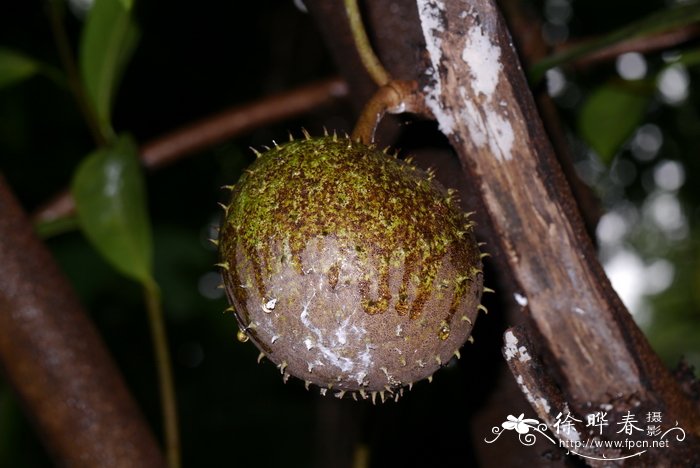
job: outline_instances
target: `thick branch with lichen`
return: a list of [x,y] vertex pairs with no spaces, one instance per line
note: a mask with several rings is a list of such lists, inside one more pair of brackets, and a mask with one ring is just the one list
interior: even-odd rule
[[[672,379],[615,293],[596,258],[595,250],[586,234],[569,190],[546,137],[507,31],[493,1],[454,1],[418,0],[421,25],[434,72],[423,88],[440,125],[478,186],[498,235],[496,241],[508,261],[533,327],[542,338],[541,343],[558,371],[549,378],[562,388],[569,407],[582,414],[586,407],[606,405],[621,413],[632,408],[654,410],[663,402],[665,414],[670,414],[690,431],[700,433],[700,416]],[[661,460],[670,455],[656,452],[654,456]],[[682,457],[690,457],[691,451],[684,447]],[[562,410],[550,406],[550,412]],[[463,21],[450,21],[459,16]]]

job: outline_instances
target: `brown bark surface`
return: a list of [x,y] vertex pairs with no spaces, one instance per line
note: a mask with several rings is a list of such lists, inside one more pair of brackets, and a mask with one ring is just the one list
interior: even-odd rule
[[141,467],[156,468],[165,465],[155,440],[100,338],[50,254],[34,233],[33,228],[0,175],[0,304],[0,368],[18,395],[47,448],[58,465],[72,467]]

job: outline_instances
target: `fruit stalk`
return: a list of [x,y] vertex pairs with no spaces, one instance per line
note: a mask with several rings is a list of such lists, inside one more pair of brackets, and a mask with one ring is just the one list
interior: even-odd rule
[[380,121],[386,113],[399,113],[410,112],[416,114],[426,114],[422,95],[417,90],[417,83],[413,81],[394,80],[379,88],[365,106],[354,128],[351,136],[353,140],[361,142],[368,145],[374,143],[375,132]]

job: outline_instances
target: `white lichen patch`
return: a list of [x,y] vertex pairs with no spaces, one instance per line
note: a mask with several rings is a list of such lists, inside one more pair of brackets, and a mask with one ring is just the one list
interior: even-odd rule
[[[478,134],[477,139],[472,138],[477,146],[483,146],[487,142],[491,153],[502,161],[511,159],[515,135],[509,120],[502,99],[497,102],[496,93],[503,71],[500,46],[492,41],[481,25],[474,23],[470,27],[465,39],[461,57],[468,67],[470,72],[470,85],[472,93],[467,93],[461,88],[460,93],[464,101],[464,111],[462,117],[466,120],[471,134]],[[480,108],[476,109],[472,99],[480,99]],[[478,131],[473,127],[480,126]]]
[[[345,345],[347,342],[348,325],[349,325],[351,317],[347,317],[340,325],[335,331],[336,340],[339,345]],[[354,331],[358,331],[358,327],[354,327]]]
[[517,356],[520,362],[527,362],[531,360],[531,358],[525,346],[518,346],[518,340],[516,336],[510,330],[505,333],[505,355],[507,360],[511,360]]
[[369,371],[373,365],[372,355],[370,345],[366,343],[365,349],[359,356],[360,363],[359,370],[350,378],[356,381],[360,385],[365,385],[367,381],[365,381]]
[[[488,146],[488,150],[500,161],[507,161],[512,159],[515,140],[515,133],[509,119],[507,106],[503,106],[503,100],[496,99],[497,91],[503,72],[501,47],[477,21],[471,21],[461,51],[461,58],[469,71],[468,81],[460,77],[467,86],[459,86],[459,92],[462,101],[455,114],[445,109],[442,101],[443,83],[440,74],[441,67],[456,67],[446,62],[442,48],[445,37],[444,19],[445,5],[441,0],[417,0],[420,22],[431,64],[427,71],[432,80],[430,84],[423,89],[426,103],[435,116],[441,130],[447,137],[456,131],[457,119],[467,125],[469,136],[474,145],[481,148]],[[476,17],[477,13],[473,10],[469,12],[463,11],[459,14],[459,18],[466,21],[469,16]],[[458,66],[455,75],[462,75],[461,70]]]
[[527,297],[516,292],[515,294],[514,292],[514,298],[517,303],[521,306],[524,307],[528,305],[528,301]]
[[517,338],[511,331],[507,331],[505,335],[505,354],[507,360],[511,360],[518,352],[517,348],[518,342]]
[[459,92],[463,102],[463,107],[460,116],[462,121],[466,123],[472,141],[476,146],[480,147],[488,144],[488,136],[486,130],[486,124],[481,113],[476,105],[469,97],[466,88],[459,86]]
[[304,305],[300,316],[300,320],[309,331],[316,337],[317,341],[316,346],[323,357],[329,364],[339,368],[342,372],[349,373],[353,370],[355,362],[352,359],[342,356],[339,351],[336,343],[326,343],[324,333],[319,327],[314,324],[309,315],[309,307],[316,295],[315,291]]
[[475,92],[490,98],[495,91],[499,81],[503,66],[500,60],[501,56],[500,48],[492,42],[489,37],[485,34],[481,26],[473,25],[469,30],[465,39],[465,44],[462,54],[462,58],[469,67],[472,77],[472,87]]
[[512,159],[512,151],[515,138],[514,132],[509,120],[500,114],[491,104],[484,106],[486,112],[488,133],[490,137],[489,142],[490,151],[500,160],[508,160]]
[[274,309],[277,303],[278,299],[274,298],[268,301],[264,304],[262,306],[262,310],[266,313],[271,313]]
[[432,83],[423,89],[426,104],[436,118],[440,129],[445,135],[450,135],[454,132],[455,120],[453,115],[445,110],[440,100],[442,92],[442,84],[439,72],[442,60],[442,34],[444,33],[443,14],[445,10],[445,4],[439,0],[417,0],[418,11],[421,25],[431,63],[426,73],[432,78]]
[[544,413],[550,416],[551,407],[548,401],[543,397],[535,397],[530,390],[524,383],[524,380],[522,376],[518,375],[516,378],[516,382],[517,382],[522,392],[526,398],[533,406],[538,407],[542,410],[540,413]]

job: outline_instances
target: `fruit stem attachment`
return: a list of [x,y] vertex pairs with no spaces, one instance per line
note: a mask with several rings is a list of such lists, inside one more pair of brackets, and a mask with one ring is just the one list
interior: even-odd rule
[[408,81],[394,80],[379,88],[366,104],[355,126],[351,136],[353,140],[358,140],[365,144],[373,143],[377,126],[386,113],[395,113],[412,112],[420,114],[424,112],[423,96],[418,92],[416,81]]
[[358,5],[357,0],[344,0],[344,5],[349,21],[352,36],[358,53],[365,68],[375,83],[379,86],[384,86],[390,81],[390,77],[375,54],[371,46],[366,32],[364,28]]
[[143,283],[145,300],[147,307],[150,329],[158,375],[166,457],[168,468],[180,468],[181,464],[180,457],[180,447],[177,410],[172,370],[167,336],[165,328],[161,298],[159,288],[155,281],[150,280]]

